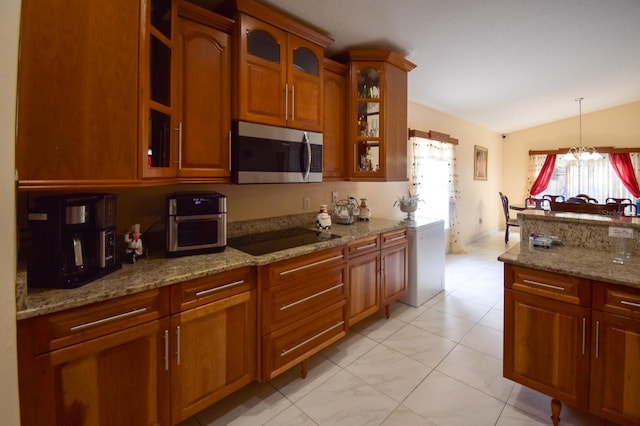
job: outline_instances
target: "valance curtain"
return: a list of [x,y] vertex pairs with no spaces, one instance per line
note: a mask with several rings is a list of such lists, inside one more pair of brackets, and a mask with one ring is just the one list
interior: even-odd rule
[[531,188],[530,192],[531,196],[535,196],[543,192],[547,188],[552,177],[554,172],[556,159],[556,154],[547,155],[544,163],[541,170]]
[[613,170],[618,176],[627,190],[636,198],[640,197],[640,190],[631,158],[629,153],[610,153],[609,157]]
[[[444,201],[448,198],[448,219],[448,224],[450,231],[449,253],[457,254],[466,252],[460,234],[460,225],[457,204],[459,199],[458,182],[458,176],[455,158],[455,145],[413,136],[411,140],[412,152],[413,157],[410,184],[410,195],[420,197],[423,202],[419,204],[418,213],[426,207],[425,203],[436,203],[441,196]],[[446,212],[437,216],[446,216]],[[435,217],[432,213],[428,217]]]

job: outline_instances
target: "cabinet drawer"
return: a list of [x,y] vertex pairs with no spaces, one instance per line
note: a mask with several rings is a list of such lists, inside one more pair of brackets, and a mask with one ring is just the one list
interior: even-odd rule
[[325,270],[332,267],[345,264],[346,259],[345,246],[329,249],[293,258],[267,265],[261,268],[261,281],[264,288],[275,286],[312,275],[320,273]]
[[381,235],[381,248],[385,248],[396,245],[401,244],[405,244],[408,240],[406,227],[398,230],[387,232]]
[[589,306],[591,301],[590,281],[573,276],[522,267],[509,264],[505,264],[505,287],[515,290],[573,304],[585,306]]
[[169,289],[165,287],[76,308],[44,316],[32,318],[20,322],[34,334],[33,355],[46,352],[64,347],[111,333],[163,317],[169,314]]
[[346,301],[335,305],[308,316],[305,320],[296,322],[264,337],[263,341],[264,349],[264,375],[267,380],[272,378],[323,349],[346,335]]
[[218,300],[254,289],[256,284],[256,272],[254,267],[247,267],[223,272],[213,275],[198,278],[175,285],[171,288],[171,300],[172,312],[174,313]]
[[640,289],[598,282],[594,282],[593,287],[593,308],[607,312],[615,313],[621,315],[637,319],[640,319]]
[[359,239],[352,242],[348,245],[348,252],[350,257],[358,256],[359,255],[369,253],[380,249],[380,235],[371,235],[373,236],[364,237]]
[[312,313],[346,299],[347,295],[346,276],[346,265],[327,269],[304,280],[287,283],[263,291],[263,334],[269,333],[296,320],[302,319]]

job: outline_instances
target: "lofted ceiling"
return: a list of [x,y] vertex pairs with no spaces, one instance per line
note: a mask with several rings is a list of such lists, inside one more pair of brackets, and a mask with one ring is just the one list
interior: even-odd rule
[[413,101],[501,133],[506,133],[578,115],[579,107],[576,98],[583,97],[582,112],[586,113],[640,100],[640,0],[292,0],[260,0],[322,30],[336,40],[327,50],[327,56],[349,48],[377,46],[396,50],[418,66],[409,73],[409,99]]

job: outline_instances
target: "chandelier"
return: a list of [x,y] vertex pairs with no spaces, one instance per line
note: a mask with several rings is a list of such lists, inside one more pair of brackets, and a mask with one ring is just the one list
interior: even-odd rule
[[582,117],[581,102],[585,98],[581,97],[574,100],[579,103],[579,147],[573,147],[569,148],[568,152],[561,158],[566,161],[574,161],[577,159],[582,161],[585,160],[597,160],[601,158],[601,156],[594,147],[582,147]]

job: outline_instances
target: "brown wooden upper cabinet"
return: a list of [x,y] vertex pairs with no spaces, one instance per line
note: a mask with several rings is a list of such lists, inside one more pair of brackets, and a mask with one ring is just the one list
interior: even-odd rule
[[347,146],[348,172],[350,180],[373,181],[398,181],[407,180],[407,143],[408,139],[407,118],[407,73],[417,66],[396,53],[388,50],[351,50],[335,58],[350,65],[347,123],[348,141]]
[[232,95],[232,119],[314,131],[323,131],[323,70],[324,48],[334,41],[331,38],[261,4],[253,0],[237,0],[232,5],[236,13],[234,17],[237,23],[234,30],[233,82]]
[[144,181],[158,184],[182,182],[230,182],[228,147],[230,118],[230,63],[229,38],[233,21],[185,1],[149,0],[82,1],[70,8],[63,0],[24,0],[22,4],[18,90],[16,165],[21,189],[121,187],[138,186]]
[[141,108],[139,164],[142,178],[161,178],[173,179],[179,182],[197,182],[199,178],[209,182],[230,182],[229,145],[230,119],[230,65],[231,57],[229,41],[233,21],[186,1],[172,2],[151,0],[150,17],[146,22],[145,35],[142,39],[143,51],[149,54],[141,58],[141,84],[143,96]]
[[138,159],[137,141],[138,129],[138,47],[141,3],[129,0],[90,0],[74,3],[72,8],[65,0],[22,0],[20,50],[18,73],[18,92],[16,162],[20,188],[87,186],[97,183],[124,185],[137,183]]

